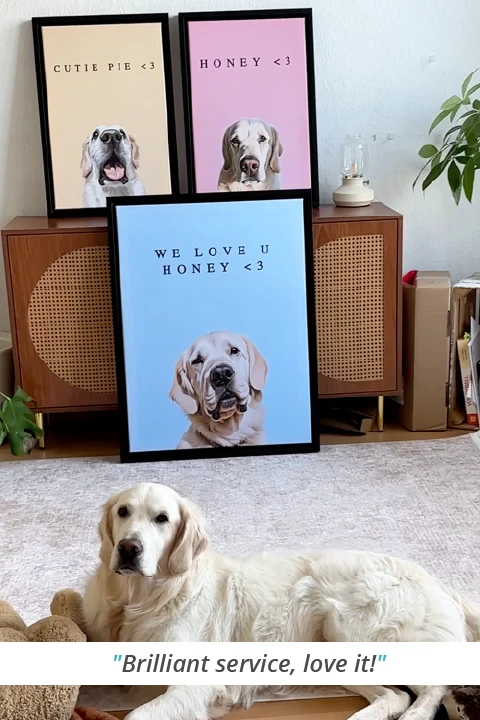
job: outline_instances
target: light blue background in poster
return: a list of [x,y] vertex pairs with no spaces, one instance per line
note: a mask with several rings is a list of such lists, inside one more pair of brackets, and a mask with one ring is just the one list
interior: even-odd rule
[[[175,364],[182,352],[199,336],[215,330],[227,330],[249,336],[267,361],[269,369],[264,395],[266,440],[268,444],[311,443],[311,425],[305,275],[305,247],[302,200],[294,199],[244,202],[121,206],[117,208],[118,237],[130,448],[131,452],[174,449],[190,423],[179,406],[169,398]],[[158,258],[155,250],[166,250],[165,258]],[[193,263],[200,264],[200,273],[192,273]],[[207,263],[213,263],[214,272],[207,273]],[[186,266],[185,275],[178,272],[178,265]],[[209,255],[209,248],[216,248],[216,256]],[[172,257],[174,248],[179,250],[180,257]],[[223,273],[220,262],[229,264]],[[259,261],[263,263],[263,270],[257,270]],[[165,266],[170,266],[170,274],[165,274]],[[260,249],[268,245],[268,254]],[[251,262],[251,270],[244,269]]]

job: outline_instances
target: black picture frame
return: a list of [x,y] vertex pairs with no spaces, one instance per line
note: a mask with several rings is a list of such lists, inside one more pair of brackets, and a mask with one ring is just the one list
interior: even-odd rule
[[192,12],[179,14],[180,45],[182,62],[182,78],[186,144],[187,169],[189,193],[197,193],[196,182],[192,104],[191,63],[188,30],[188,26],[190,22],[275,19],[302,18],[305,22],[305,34],[306,64],[308,95],[308,110],[309,126],[312,206],[316,208],[320,205],[319,184],[318,155],[316,100],[313,37],[313,12],[311,8],[302,9],[268,10],[252,10],[209,12]]
[[153,23],[158,24],[161,28],[166,109],[171,194],[179,193],[179,178],[172,75],[169,24],[168,13],[140,13],[142,14],[38,17],[32,17],[32,27],[40,122],[48,218],[107,216],[107,207],[97,208],[74,207],[70,208],[56,208],[48,107],[47,71],[45,65],[43,31],[45,27],[59,27],[105,25],[119,25]]
[[[256,456],[283,454],[316,453],[320,450],[320,435],[318,415],[318,384],[313,251],[313,233],[311,219],[312,208],[311,191],[284,190],[245,194],[221,193],[182,194],[174,196],[149,196],[130,198],[117,197],[108,199],[108,223],[111,279],[117,382],[118,403],[120,418],[120,459],[122,463]],[[294,444],[280,444],[250,445],[231,447],[213,447],[193,449],[180,449],[133,451],[130,445],[125,348],[120,267],[120,257],[117,214],[118,208],[128,206],[132,207],[149,205],[217,203],[281,201],[289,199],[301,199],[303,203],[303,232],[305,243],[305,308],[307,328],[310,419],[311,441]]]

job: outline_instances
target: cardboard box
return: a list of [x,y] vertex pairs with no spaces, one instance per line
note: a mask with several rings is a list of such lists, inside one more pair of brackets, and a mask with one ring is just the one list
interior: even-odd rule
[[472,430],[472,426],[467,421],[464,393],[461,377],[460,366],[458,357],[457,340],[463,337],[465,332],[470,332],[471,317],[478,318],[480,303],[480,273],[476,273],[454,285],[452,289],[451,329],[450,366],[449,377],[450,381],[449,390],[449,400],[448,423],[449,427]]
[[441,271],[418,271],[413,285],[403,284],[403,360],[404,394],[399,413],[400,422],[408,429],[414,431],[432,431],[445,430],[447,426],[450,353],[450,328],[451,284],[449,272]]

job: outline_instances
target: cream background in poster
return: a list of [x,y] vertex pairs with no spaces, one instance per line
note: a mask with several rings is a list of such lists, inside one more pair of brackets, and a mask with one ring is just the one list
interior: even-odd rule
[[[80,171],[82,144],[98,125],[120,125],[136,139],[140,149],[140,160],[138,173],[144,184],[147,195],[171,193],[162,34],[160,24],[152,23],[43,27],[44,51],[47,85],[49,125],[56,209],[82,207],[82,193],[84,181]],[[53,72],[54,65],[60,65],[61,72]],[[72,72],[66,72],[64,65],[72,65]],[[79,72],[75,72],[74,64],[80,64]],[[93,72],[92,64],[97,64],[98,71]],[[131,69],[125,70],[125,63],[129,63]],[[109,63],[114,65],[114,69],[108,70]]]

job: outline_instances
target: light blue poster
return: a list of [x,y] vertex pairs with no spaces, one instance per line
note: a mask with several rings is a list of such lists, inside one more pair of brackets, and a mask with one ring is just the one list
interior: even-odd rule
[[157,204],[120,205],[116,206],[118,273],[121,304],[129,448],[131,453],[158,451],[269,445],[292,445],[312,443],[311,393],[307,311],[304,203],[302,198],[223,202],[206,201]]

